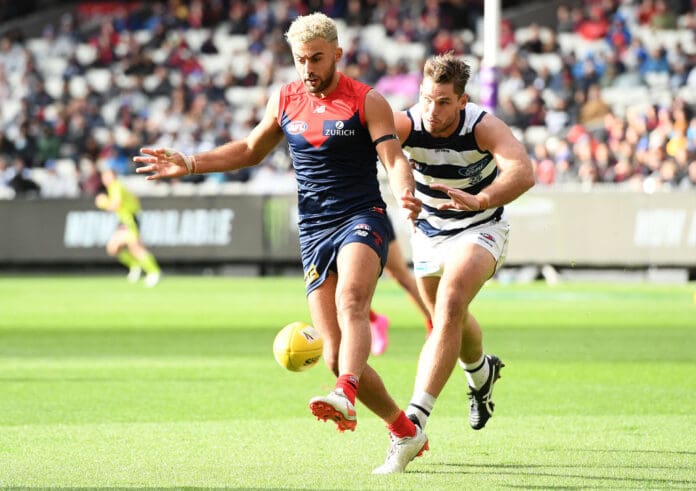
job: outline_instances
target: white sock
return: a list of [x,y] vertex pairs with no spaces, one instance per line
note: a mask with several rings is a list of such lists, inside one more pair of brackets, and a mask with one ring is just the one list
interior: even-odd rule
[[472,363],[466,363],[461,360],[459,362],[460,366],[464,369],[469,386],[474,389],[480,389],[485,384],[488,379],[490,371],[490,368],[485,355],[483,353],[480,359]]
[[406,410],[406,413],[411,419],[416,418],[421,429],[424,429],[431,412],[435,404],[436,398],[426,392],[419,392],[421,393],[414,394]]

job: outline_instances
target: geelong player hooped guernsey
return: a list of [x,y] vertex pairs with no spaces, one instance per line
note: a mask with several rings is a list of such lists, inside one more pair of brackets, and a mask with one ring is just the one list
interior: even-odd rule
[[431,136],[423,127],[419,105],[412,106],[407,113],[412,122],[413,128],[403,145],[405,151],[412,165],[416,184],[416,197],[422,200],[426,218],[419,218],[416,222],[419,229],[428,236],[451,235],[470,227],[500,218],[503,211],[502,207],[480,211],[438,210],[437,206],[450,200],[446,193],[430,189],[428,184],[441,183],[475,195],[494,180],[497,174],[497,166],[490,152],[480,150],[476,143],[473,130],[486,112],[477,104],[467,103],[460,116],[460,126],[451,136],[441,138]]
[[288,141],[298,186],[299,225],[304,229],[339,223],[355,212],[368,210],[373,207],[384,208],[377,179],[377,154],[365,123],[364,102],[370,87],[341,74],[337,87],[325,99],[309,95],[301,80],[283,86],[280,93],[278,121]]

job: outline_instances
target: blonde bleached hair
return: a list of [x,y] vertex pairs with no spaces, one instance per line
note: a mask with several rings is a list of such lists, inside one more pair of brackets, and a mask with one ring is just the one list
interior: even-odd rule
[[448,84],[452,82],[454,91],[458,96],[463,95],[470,77],[470,66],[462,60],[451,53],[446,53],[429,58],[424,65],[424,77],[429,79],[438,84]]
[[303,16],[299,16],[293,21],[285,35],[288,42],[292,45],[299,43],[306,43],[315,39],[322,38],[329,42],[338,42],[337,28],[335,22],[323,13],[316,12]]

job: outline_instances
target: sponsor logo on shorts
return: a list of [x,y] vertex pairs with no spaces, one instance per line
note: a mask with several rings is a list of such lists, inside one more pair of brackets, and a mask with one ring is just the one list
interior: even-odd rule
[[305,271],[304,276],[304,278],[306,285],[309,285],[319,278],[319,275],[316,268],[315,264],[311,264],[309,268]]
[[381,246],[382,242],[383,244],[383,239],[381,235],[375,231],[372,231],[372,235],[375,241],[376,245]]
[[415,261],[414,264],[414,272],[417,276],[421,277],[431,275],[437,273],[439,270],[439,266],[437,263],[429,261]]
[[483,232],[478,235],[478,239],[479,241],[487,244],[492,246],[495,245],[495,239],[491,234],[484,232]]
[[355,235],[362,237],[367,237],[370,233],[372,229],[370,225],[362,223],[363,224],[358,224],[354,226],[353,231]]

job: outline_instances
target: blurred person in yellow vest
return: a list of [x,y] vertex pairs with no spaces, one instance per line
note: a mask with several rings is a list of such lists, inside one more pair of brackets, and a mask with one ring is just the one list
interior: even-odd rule
[[138,282],[144,270],[145,274],[144,282],[147,287],[153,287],[159,282],[161,274],[160,268],[154,256],[147,250],[140,237],[138,216],[141,210],[140,200],[128,190],[113,169],[106,169],[101,174],[101,180],[107,193],[99,193],[95,199],[95,205],[102,210],[113,212],[117,215],[119,223],[106,246],[107,254],[115,257],[129,269],[128,280],[133,283]]

